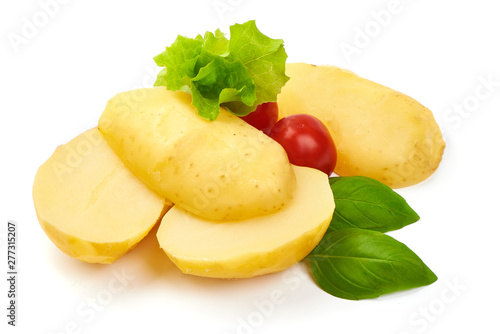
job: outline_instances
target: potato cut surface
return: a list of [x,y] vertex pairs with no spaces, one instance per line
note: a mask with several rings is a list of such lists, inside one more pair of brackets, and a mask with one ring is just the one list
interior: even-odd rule
[[184,273],[201,276],[221,278],[239,278],[250,277],[284,270],[302,260],[319,242],[329,226],[335,206],[334,199],[328,181],[327,175],[315,169],[293,166],[297,181],[296,195],[286,207],[274,214],[242,220],[216,222],[196,217],[177,207],[173,207],[162,219],[157,235],[160,246]]
[[66,144],[58,147],[53,154],[39,169],[35,177],[33,188],[33,195],[36,212],[40,223],[46,234],[62,251],[71,256],[87,262],[111,263],[138,243],[150,230],[170,206],[169,202],[151,190],[132,174],[110,148],[96,127],[80,135]]

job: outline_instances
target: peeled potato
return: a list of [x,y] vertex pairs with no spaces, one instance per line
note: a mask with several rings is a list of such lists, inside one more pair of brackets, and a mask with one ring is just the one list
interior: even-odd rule
[[297,180],[297,189],[294,197],[286,207],[273,214],[241,220],[227,221],[211,221],[194,216],[177,207],[173,207],[163,218],[157,233],[160,246],[184,273],[193,275],[218,278],[243,278],[281,271],[297,263],[310,253],[321,240],[329,225],[335,208],[335,203],[326,174],[316,169],[295,166],[293,167]]
[[108,145],[96,127],[78,136],[66,144],[58,147],[50,158],[38,169],[33,186],[33,198],[38,219],[43,230],[59,249],[70,256],[86,262],[97,263],[111,263],[131,249],[143,238],[171,206],[168,202],[148,188],[128,170]]
[[99,121],[99,128],[114,151],[124,162],[126,166],[148,186],[180,207],[194,214],[205,218],[218,220],[239,219],[268,214],[277,211],[291,201],[295,188],[295,177],[285,151],[279,144],[239,118],[222,108],[217,119],[211,122],[200,117],[191,102],[191,95],[181,91],[173,92],[160,87],[130,91],[118,94],[109,101]]
[[318,66],[302,63],[291,63],[286,65],[286,73],[290,78],[278,96],[278,104],[281,118],[289,115],[305,113],[319,118],[328,128],[337,148],[338,157],[335,173],[342,176],[362,175],[376,179],[393,188],[398,188],[416,184],[428,178],[437,168],[441,160],[445,145],[441,132],[431,111],[407,95],[360,77],[349,71],[333,66]]

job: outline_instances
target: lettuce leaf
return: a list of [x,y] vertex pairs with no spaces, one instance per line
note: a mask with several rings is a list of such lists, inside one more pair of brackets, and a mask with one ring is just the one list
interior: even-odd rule
[[282,87],[289,79],[285,74],[285,64],[287,56],[282,40],[269,38],[258,30],[254,20],[241,24],[236,24],[230,27],[230,40],[219,29],[214,32],[207,32],[203,37],[199,35],[194,38],[178,36],[174,43],[154,58],[157,65],[164,68],[158,75],[154,86],[164,86],[171,91],[181,90],[192,93],[192,103],[197,109],[200,116],[210,120],[215,120],[219,113],[220,106],[239,116],[244,116],[255,110],[259,104],[275,101]]

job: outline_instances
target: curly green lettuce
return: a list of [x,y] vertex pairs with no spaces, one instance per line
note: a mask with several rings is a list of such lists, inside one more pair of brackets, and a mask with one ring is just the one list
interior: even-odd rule
[[236,24],[230,27],[230,37],[229,41],[219,29],[214,32],[206,32],[204,36],[199,35],[194,38],[179,36],[165,51],[153,58],[157,65],[164,68],[158,75],[154,86],[163,86],[172,91],[180,90],[192,93],[192,104],[197,108],[199,116],[211,120],[215,120],[219,114],[220,106],[224,107],[234,114],[240,116],[244,116],[255,110],[259,104],[276,101],[277,96],[283,86],[289,79],[285,74],[285,64],[287,56],[282,40],[269,38],[258,30],[254,20],[241,24]]

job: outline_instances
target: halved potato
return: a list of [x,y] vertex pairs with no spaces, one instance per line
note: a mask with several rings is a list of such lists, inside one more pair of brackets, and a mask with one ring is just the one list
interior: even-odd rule
[[170,207],[170,203],[148,188],[128,170],[108,145],[96,127],[78,136],[66,144],[58,147],[53,154],[39,169],[35,177],[33,188],[33,198],[38,219],[43,230],[59,249],[70,256],[86,262],[99,263],[111,263],[132,248],[143,238]]
[[330,188],[327,175],[320,171],[310,168],[293,166],[297,182],[297,189],[294,197],[286,207],[274,214],[242,220],[221,222],[206,220],[192,215],[182,209],[175,206],[163,218],[157,233],[160,246],[170,258],[184,273],[193,275],[220,278],[245,278],[284,270],[302,260],[321,240],[330,223],[335,206],[333,195]]

